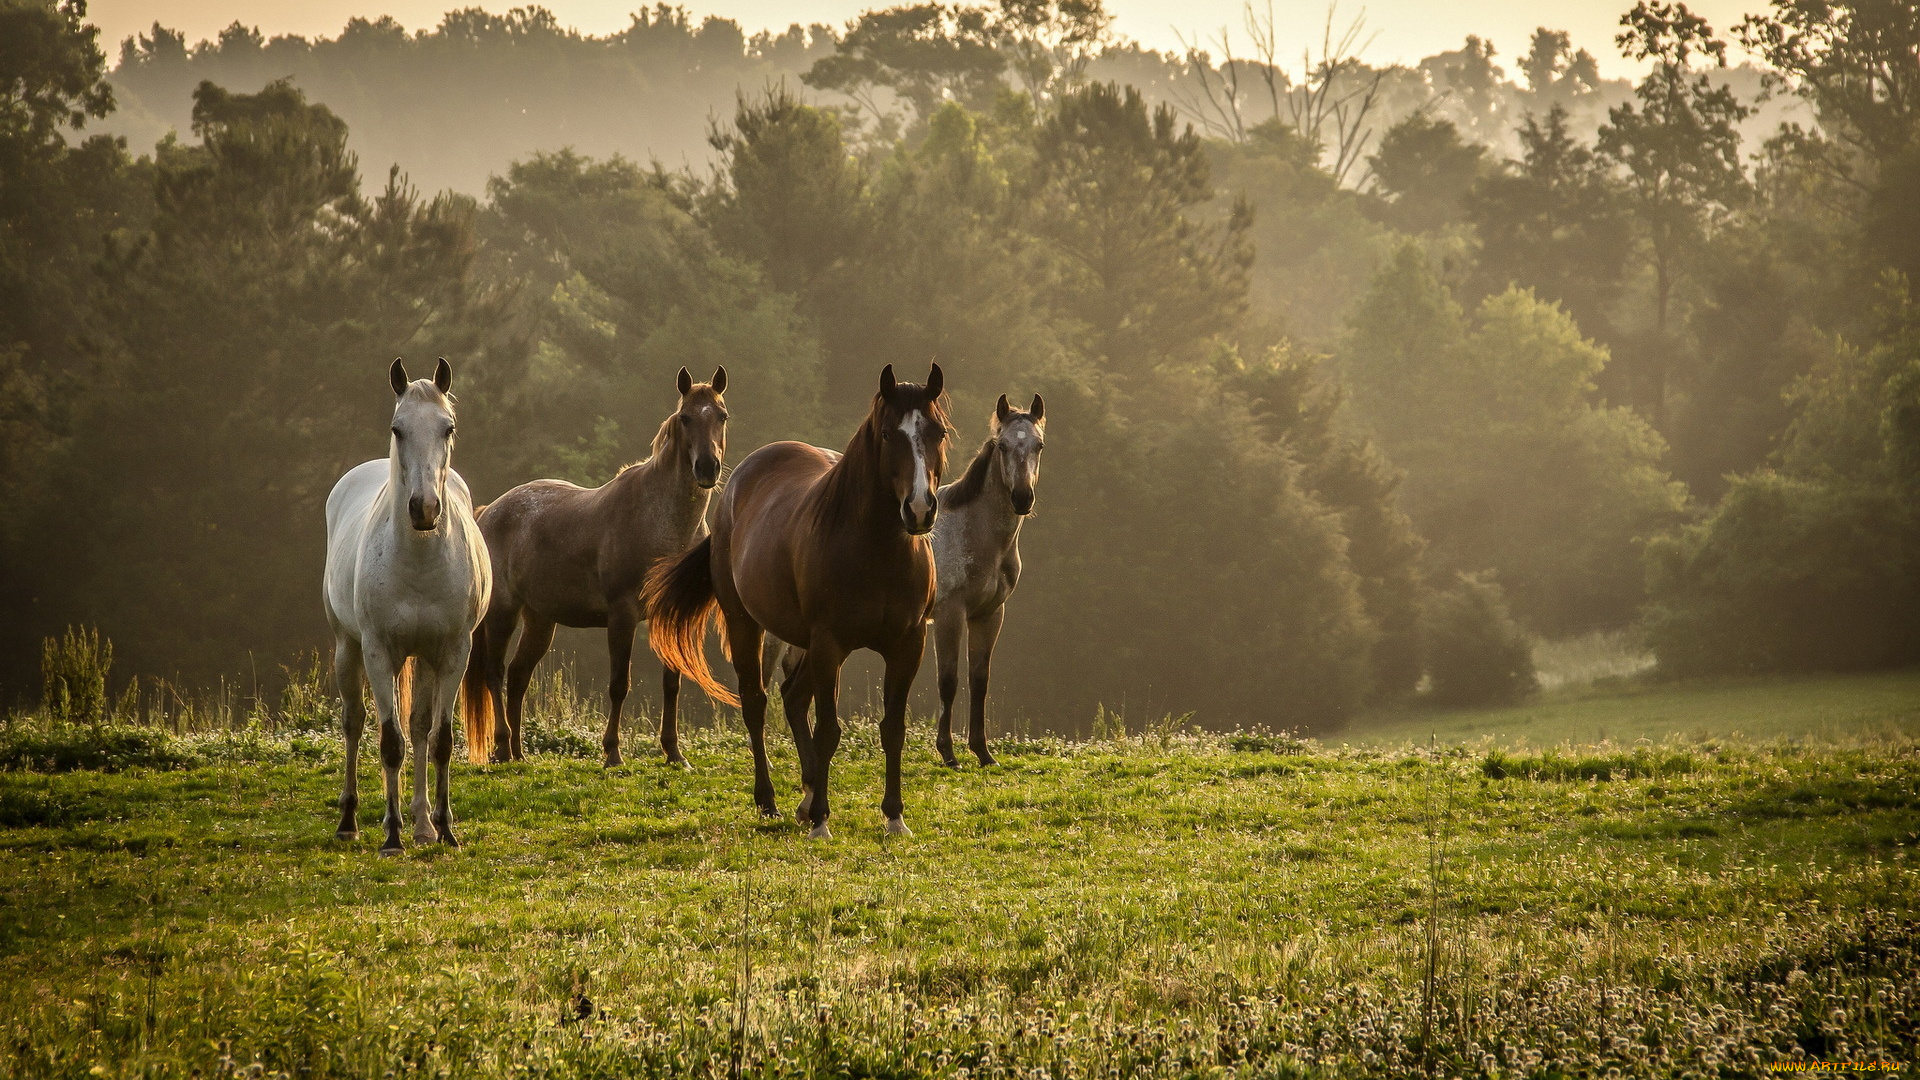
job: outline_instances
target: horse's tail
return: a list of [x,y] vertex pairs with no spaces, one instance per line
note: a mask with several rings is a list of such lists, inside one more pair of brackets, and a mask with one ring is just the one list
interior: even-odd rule
[[[410,656],[404,659],[395,676],[394,689],[394,717],[396,724],[401,724],[403,717],[410,726],[413,702],[413,684],[416,666],[416,659]],[[401,727],[403,740],[409,737],[411,733],[410,727]]]
[[[496,718],[493,697],[487,684],[487,676],[496,663],[491,650],[495,647],[487,631],[487,623],[484,616],[473,631],[469,660],[463,676],[460,694],[460,706],[466,735],[469,763],[484,764],[489,761],[493,743]],[[488,503],[474,506],[473,515],[476,523],[492,504]]]
[[739,698],[715,679],[705,656],[706,631],[718,608],[712,574],[712,541],[709,537],[671,562],[663,560],[649,573],[644,592],[649,630],[649,644],[662,663],[696,682],[715,701],[738,707]]
[[788,657],[804,658],[805,650],[791,648],[782,640],[769,633],[765,635],[762,653],[762,674],[763,688],[772,686],[782,682],[785,671],[784,663]]
[[492,668],[491,644],[486,622],[482,621],[474,630],[470,655],[460,689],[460,705],[464,723],[469,762],[482,765],[488,761],[494,738],[495,719],[492,695],[487,684],[487,674]]

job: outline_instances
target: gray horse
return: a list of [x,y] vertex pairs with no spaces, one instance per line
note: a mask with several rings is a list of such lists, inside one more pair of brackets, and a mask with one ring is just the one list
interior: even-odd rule
[[968,744],[982,766],[995,764],[987,745],[985,711],[991,656],[1002,625],[1005,604],[1018,583],[1021,568],[1018,541],[1022,520],[1032,512],[1045,433],[1044,400],[1036,394],[1028,411],[1015,410],[1001,394],[991,421],[991,433],[959,480],[939,490],[939,514],[932,534],[938,585],[932,613],[941,709],[936,746],[946,766],[958,767],[952,741],[952,709],[957,690],[964,627],[969,668],[970,706]]
[[[1015,410],[1002,394],[990,421],[991,432],[959,480],[938,489],[938,513],[931,536],[936,569],[936,595],[931,609],[942,707],[935,745],[945,765],[958,768],[952,741],[952,709],[957,690],[964,631],[971,695],[968,743],[982,766],[995,764],[986,740],[985,709],[991,657],[1003,621],[1004,605],[1018,583],[1021,567],[1017,541],[1023,518],[1032,512],[1045,431],[1044,401],[1036,394],[1028,411]],[[805,661],[806,650],[787,648],[770,638],[761,671],[783,673],[783,697],[787,710],[807,708],[804,696],[785,695],[785,686]]]

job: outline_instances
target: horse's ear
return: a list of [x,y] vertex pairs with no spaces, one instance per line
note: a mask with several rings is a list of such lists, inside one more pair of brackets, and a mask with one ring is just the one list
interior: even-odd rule
[[891,400],[894,394],[896,386],[896,381],[893,369],[891,364],[887,364],[883,369],[880,378],[880,393],[883,398]]
[[724,393],[727,385],[727,372],[723,365],[717,367],[714,375],[710,382],[711,387],[716,394]]
[[938,363],[931,363],[929,375],[925,384],[925,389],[929,399],[934,399],[939,397],[943,389],[943,373]]
[[434,385],[444,395],[450,393],[452,382],[452,374],[450,365],[445,357],[439,357],[434,378]]
[[1010,404],[1006,394],[1000,395],[995,408],[995,418],[998,423],[1003,424],[1009,420],[1012,412]]
[[409,383],[402,359],[397,357],[393,362],[390,368],[390,383],[396,397],[404,395]]
[[689,371],[683,366],[679,371],[677,378],[677,387],[679,394],[683,396],[690,392],[693,384],[692,378]]
[[1033,398],[1029,411],[1031,419],[1037,422],[1044,420],[1044,402],[1041,396],[1036,393]]

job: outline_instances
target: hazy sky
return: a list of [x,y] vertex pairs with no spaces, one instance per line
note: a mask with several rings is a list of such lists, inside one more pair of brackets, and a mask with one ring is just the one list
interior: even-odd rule
[[[1605,75],[1624,75],[1636,70],[1611,45],[1620,15],[1632,0],[1566,0],[1550,5],[1534,0],[1485,0],[1450,5],[1426,0],[1376,0],[1364,5],[1347,0],[1338,9],[1341,25],[1364,10],[1372,42],[1363,56],[1374,63],[1407,62],[1458,46],[1469,32],[1492,40],[1510,76],[1534,29],[1542,24],[1570,31],[1575,44],[1596,54]],[[117,55],[118,41],[159,21],[186,34],[190,42],[210,37],[237,19],[270,35],[286,33],[334,36],[349,16],[391,15],[411,30],[436,25],[447,8],[473,5],[479,0],[317,0],[263,5],[255,0],[91,0],[88,14],[102,29],[102,41],[110,57]],[[1181,34],[1212,39],[1225,24],[1242,45],[1241,0],[1106,0],[1117,32],[1156,49],[1176,49]],[[751,32],[763,28],[783,29],[792,22],[842,24],[859,12],[900,0],[698,0],[684,4],[694,15],[719,14],[734,18]],[[624,0],[545,0],[561,21],[587,33],[602,34],[624,29],[637,4]],[[1317,39],[1327,9],[1324,0],[1275,0],[1274,9],[1295,58],[1307,40]],[[1766,7],[1760,0],[1695,0],[1688,5],[1724,34],[1745,13]],[[500,10],[532,0],[496,0],[479,6]]]

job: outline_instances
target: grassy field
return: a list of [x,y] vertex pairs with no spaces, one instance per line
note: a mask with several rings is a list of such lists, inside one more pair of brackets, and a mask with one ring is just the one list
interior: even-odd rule
[[[377,857],[378,774],[362,775],[362,842],[331,839],[342,754],[332,734],[92,732],[18,719],[0,735],[0,1076],[1049,1076],[1755,1076],[1784,1060],[1905,1061],[1912,1068],[1920,1015],[1920,753],[1910,735],[1920,682],[1912,675],[1586,695],[1495,714],[1416,717],[1328,744],[1166,731],[1081,742],[1007,742],[995,769],[938,769],[926,730],[913,732],[905,784],[911,839],[882,836],[878,745],[871,721],[855,718],[839,769],[835,839],[810,843],[795,824],[753,816],[743,738],[726,730],[693,733],[690,772],[648,763],[602,771],[583,719],[547,721],[528,764],[458,768],[452,792],[465,846]],[[783,809],[794,801],[791,753],[775,758]],[[1606,732],[1611,746],[1525,749]],[[1716,737],[1631,744],[1631,736],[1714,732]],[[1502,745],[1419,747],[1429,736]]]
[[1784,740],[1818,743],[1920,739],[1920,672],[1909,671],[1835,677],[1617,686],[1541,695],[1527,704],[1495,710],[1387,714],[1364,718],[1328,741],[1381,746],[1436,739],[1443,744],[1485,747],[1543,747],[1648,741],[1728,739],[1746,742]]

